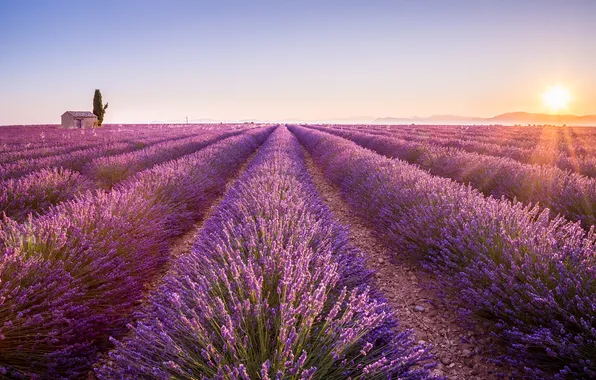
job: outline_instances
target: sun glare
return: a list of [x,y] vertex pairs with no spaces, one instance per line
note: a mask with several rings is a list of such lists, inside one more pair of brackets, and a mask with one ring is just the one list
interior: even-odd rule
[[568,90],[560,85],[556,85],[551,87],[547,89],[543,95],[543,100],[544,104],[549,110],[553,112],[557,112],[563,110],[567,108],[570,100],[570,94]]

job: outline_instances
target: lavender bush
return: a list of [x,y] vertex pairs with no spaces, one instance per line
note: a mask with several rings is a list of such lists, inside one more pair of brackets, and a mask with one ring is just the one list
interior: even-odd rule
[[[74,197],[85,190],[90,190],[100,187],[111,188],[117,182],[129,177],[135,173],[151,167],[158,163],[181,157],[222,139],[240,133],[238,130],[222,130],[218,132],[205,132],[198,136],[193,136],[189,138],[173,138],[161,143],[157,143],[146,148],[120,155],[98,157],[86,165],[83,169],[84,175],[62,168],[42,169],[19,178],[0,181],[0,186],[6,190],[0,194],[0,216],[4,213],[8,216],[20,222],[24,221],[29,213],[40,214],[45,212],[52,206]],[[162,135],[157,141],[164,140]],[[135,143],[141,143],[140,139]]]
[[120,142],[102,145],[98,147],[80,150],[65,154],[61,154],[38,158],[24,159],[3,164],[0,164],[0,180],[19,177],[44,168],[62,167],[69,170],[80,171],[86,163],[96,157],[103,155],[119,154],[125,152],[133,151],[136,147],[132,144]]
[[569,149],[561,150],[559,146],[548,141],[538,141],[534,140],[532,145],[525,147],[514,145],[508,145],[508,140],[502,138],[484,139],[478,137],[468,138],[453,133],[455,128],[451,126],[445,126],[453,131],[441,138],[440,131],[433,130],[428,133],[417,133],[408,128],[395,130],[358,129],[358,131],[418,143],[425,143],[450,148],[458,148],[468,152],[510,158],[527,164],[548,165],[556,166],[561,169],[596,178],[596,156],[586,155],[585,148],[564,146]]
[[204,133],[198,136],[194,136],[178,140],[162,142],[149,147],[131,152],[118,155],[106,156],[99,157],[94,159],[85,166],[82,171],[86,176],[94,180],[99,186],[109,189],[116,183],[125,179],[137,172],[163,162],[178,158],[191,153],[223,139],[241,133],[237,131],[225,131],[221,131]]
[[72,277],[61,261],[51,262],[33,255],[28,257],[11,248],[3,248],[0,258],[0,344],[0,378],[6,379],[33,378],[32,374],[45,374],[49,377],[60,378],[60,367],[68,368],[74,373],[81,371],[88,365],[84,359],[85,355],[91,355],[94,351],[90,342],[93,336],[87,336],[81,339],[82,332],[93,334],[92,326],[94,322],[92,318],[86,317],[92,315],[89,306],[81,301],[84,296],[83,284],[79,279]]
[[8,219],[0,224],[0,246],[2,262],[2,289],[0,295],[0,317],[1,335],[0,374],[10,377],[80,378],[94,361],[97,354],[108,346],[108,336],[120,336],[143,294],[144,286],[155,277],[161,265],[167,258],[167,239],[186,231],[204,212],[210,201],[223,190],[226,181],[270,133],[271,129],[255,129],[238,136],[229,138],[196,153],[137,174],[111,192],[87,192],[73,200],[61,204],[47,214],[20,224]]
[[437,274],[442,285],[458,295],[457,304],[463,308],[464,315],[489,320],[495,335],[503,339],[509,350],[507,359],[526,376],[538,378],[559,378],[588,379],[596,377],[596,239],[593,228],[588,233],[577,224],[570,223],[559,217],[552,219],[538,208],[483,196],[475,190],[444,178],[435,177],[402,161],[385,158],[344,139],[321,132],[297,127],[290,127],[325,171],[326,176],[340,187],[351,205],[372,222],[376,229],[397,252],[408,251],[418,256],[426,266]]
[[0,194],[0,217],[3,213],[13,219],[21,222],[25,220],[28,214],[32,212],[41,213],[56,204],[74,198],[75,195],[93,187],[92,182],[82,175],[67,169],[57,168],[51,169],[43,169],[18,179],[9,179],[4,181],[0,181],[0,186],[3,190]]
[[[50,146],[44,144],[32,143],[27,139],[36,128],[21,128],[13,132],[18,141],[14,143],[15,148],[0,154],[0,179],[15,178],[44,168],[61,167],[76,171],[80,171],[92,160],[99,157],[135,151],[165,141],[173,141],[207,133],[211,131],[222,130],[222,125],[215,129],[193,128],[189,130],[183,129],[167,128],[156,132],[154,128],[141,132],[137,128],[120,132],[102,129],[100,134],[95,135],[96,131],[55,129],[51,130],[43,130],[41,134],[53,131],[57,140],[60,136],[63,140]],[[224,125],[223,130],[229,129],[228,125]],[[4,132],[5,126],[0,131]]]
[[413,343],[408,333],[398,331],[392,312],[382,298],[370,289],[370,272],[364,269],[361,254],[348,244],[345,231],[334,222],[329,211],[321,202],[308,176],[299,144],[284,127],[279,127],[259,152],[248,170],[232,188],[205,227],[192,251],[178,260],[160,288],[152,295],[144,319],[131,328],[131,336],[119,342],[96,373],[100,379],[208,379],[309,379],[386,378],[420,379],[429,377],[424,365],[414,367],[428,357],[427,350]]
[[[31,143],[31,139],[26,143],[15,144],[14,149],[0,153],[0,163],[4,164],[14,162],[25,159],[31,159],[62,155],[80,150],[95,148],[112,143],[128,143],[139,148],[178,137],[178,131],[170,131],[156,135],[143,134],[138,131],[132,131],[116,135],[103,133],[94,135],[92,134],[78,135],[74,138],[72,132],[63,130],[65,134],[62,140],[58,141],[39,143],[40,142]],[[14,131],[24,142],[30,136],[22,130]],[[33,137],[34,141],[39,141],[39,137]],[[39,134],[45,135],[45,130]]]
[[394,125],[390,126],[376,125],[338,125],[332,127],[337,129],[352,130],[413,140],[417,141],[443,139],[452,143],[459,144],[475,143],[486,144],[486,148],[509,151],[513,154],[522,153],[528,150],[538,154],[536,158],[540,158],[545,153],[550,153],[545,162],[552,163],[553,158],[562,155],[572,158],[581,158],[591,156],[596,156],[596,133],[592,127],[551,127],[547,126],[527,127],[468,125]]
[[140,140],[155,140],[187,137],[211,130],[246,128],[244,124],[217,124],[193,124],[189,125],[163,124],[156,124],[142,125],[136,124],[114,125],[104,125],[99,129],[65,129],[55,125],[37,126],[1,126],[0,131],[0,162],[4,162],[5,154],[21,155],[34,157],[41,153],[47,153],[46,148],[63,148],[76,147],[81,150],[90,145],[118,142],[132,142]]
[[346,137],[360,145],[387,156],[406,160],[428,170],[433,174],[450,178],[463,183],[469,183],[486,195],[491,195],[497,198],[505,197],[526,202],[538,203],[550,209],[554,215],[560,214],[573,221],[580,221],[586,230],[596,223],[596,179],[568,172],[555,167],[524,164],[511,159],[466,152],[455,148],[448,148],[353,132],[330,130],[335,134]]

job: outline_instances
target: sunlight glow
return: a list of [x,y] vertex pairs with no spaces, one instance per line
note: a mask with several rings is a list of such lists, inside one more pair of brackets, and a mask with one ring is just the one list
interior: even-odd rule
[[568,108],[569,102],[571,98],[569,91],[565,88],[560,85],[556,85],[551,87],[547,89],[543,95],[543,101],[545,106],[552,112],[557,112]]

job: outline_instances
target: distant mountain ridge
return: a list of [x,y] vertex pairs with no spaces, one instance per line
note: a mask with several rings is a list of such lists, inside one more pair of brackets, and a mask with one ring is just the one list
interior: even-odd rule
[[562,124],[587,124],[596,125],[596,115],[586,115],[582,116],[572,115],[564,115],[544,114],[521,112],[515,112],[511,113],[507,113],[491,118],[500,121],[523,121],[529,123],[543,124],[547,123]]
[[452,115],[435,115],[428,117],[396,118],[392,117],[377,118],[373,122],[385,124],[391,123],[440,124],[503,124],[507,125],[518,124],[525,125],[529,124],[542,125],[585,125],[596,126],[596,115],[586,115],[582,116],[572,115],[561,115],[523,112],[510,112],[487,118]]

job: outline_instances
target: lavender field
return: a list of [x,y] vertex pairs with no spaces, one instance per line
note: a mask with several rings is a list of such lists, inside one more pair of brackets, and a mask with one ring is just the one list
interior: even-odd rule
[[95,129],[66,130],[52,125],[0,127],[0,379],[445,379],[595,379],[596,371],[596,129],[585,127],[513,127],[489,126],[215,124],[109,125]]

